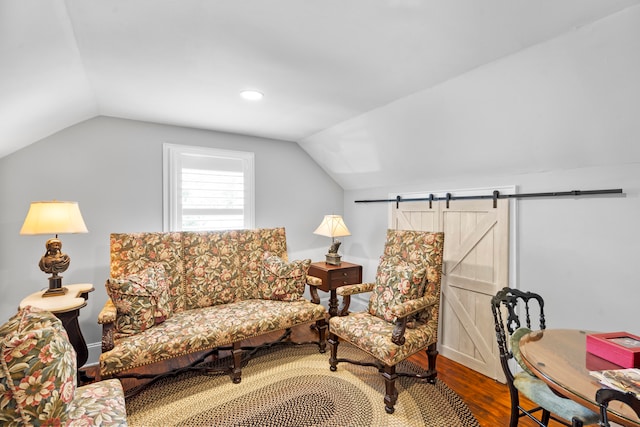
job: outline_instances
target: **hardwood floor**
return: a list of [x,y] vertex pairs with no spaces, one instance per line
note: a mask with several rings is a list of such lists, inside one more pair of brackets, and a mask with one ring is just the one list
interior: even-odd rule
[[[507,386],[483,375],[445,357],[440,355],[437,360],[438,378],[446,384],[460,396],[483,427],[489,427],[508,426],[510,414],[510,398]],[[425,353],[420,353],[409,358],[409,360],[423,367],[428,367]],[[519,427],[538,426],[531,420],[525,417],[519,420]],[[526,400],[521,400],[521,405],[526,408],[530,408],[534,405]],[[563,425],[552,420],[548,425],[554,427]]]
[[[509,393],[506,386],[453,361],[442,356],[438,356],[437,362],[438,378],[446,384],[463,399],[479,422],[482,427],[495,427],[508,426],[510,407]],[[198,358],[200,354],[195,354],[188,357],[176,359],[160,364],[153,365],[153,370],[147,368],[136,371],[141,373],[160,372],[184,365]],[[293,329],[292,338],[297,341],[304,341],[314,339],[315,332],[311,331],[307,324]],[[412,356],[409,360],[421,366],[426,368],[427,364],[426,354],[422,353]],[[262,342],[275,339],[279,334],[272,334],[265,337],[249,340],[246,345],[256,345]],[[125,390],[140,384],[142,380],[123,379],[122,383]],[[518,427],[537,426],[530,419],[522,418]],[[85,369],[89,376],[97,376],[97,366],[91,366]],[[551,420],[550,426],[554,427],[562,425]]]

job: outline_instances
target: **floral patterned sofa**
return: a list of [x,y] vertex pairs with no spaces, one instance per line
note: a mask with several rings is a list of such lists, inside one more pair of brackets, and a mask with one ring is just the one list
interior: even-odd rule
[[112,379],[76,387],[76,355],[60,320],[51,313],[27,305],[0,327],[0,426],[127,426],[124,394],[120,380]]
[[99,316],[98,322],[103,325],[103,351],[100,357],[100,373],[102,377],[141,377],[128,371],[145,365],[204,350],[215,350],[222,347],[232,350],[233,360],[228,370],[234,383],[240,382],[243,351],[241,345],[243,340],[276,331],[287,330],[296,325],[315,322],[319,333],[319,352],[324,352],[326,347],[327,313],[323,306],[309,301],[303,297],[310,260],[287,262],[285,228],[207,232],[158,232],[111,234],[111,253],[110,276],[105,286],[110,297]]

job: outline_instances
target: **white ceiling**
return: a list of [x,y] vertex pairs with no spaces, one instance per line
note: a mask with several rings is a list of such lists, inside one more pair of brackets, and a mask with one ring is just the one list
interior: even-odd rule
[[[101,115],[297,141],[413,93],[429,88],[490,62],[571,31],[639,2],[636,0],[174,0],[0,0],[0,157],[81,121]],[[265,93],[265,98],[257,104],[239,98],[240,90],[253,87]]]

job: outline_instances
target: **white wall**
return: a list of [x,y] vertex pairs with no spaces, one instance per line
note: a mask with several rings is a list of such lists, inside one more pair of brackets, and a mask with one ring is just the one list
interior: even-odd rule
[[540,292],[547,301],[549,326],[640,332],[636,314],[640,295],[640,274],[637,259],[640,254],[640,227],[637,220],[640,207],[640,7],[633,7],[560,37],[482,67],[436,87],[412,95],[307,138],[301,144],[345,189],[345,219],[353,234],[344,246],[345,258],[362,262],[366,281],[373,279],[388,220],[386,204],[355,204],[353,200],[386,198],[391,193],[517,185],[519,192],[537,192],[623,188],[625,197],[518,200],[517,275],[513,286]]
[[342,213],[343,191],[296,143],[104,117],[97,117],[66,129],[41,141],[0,159],[0,236],[2,240],[0,247],[0,323],[14,314],[22,298],[47,286],[47,275],[40,271],[37,265],[45,250],[45,242],[50,236],[20,236],[19,230],[32,200],[77,200],[90,233],[75,235],[61,235],[63,251],[71,257],[71,264],[64,276],[63,283],[93,283],[96,290],[89,295],[88,305],[81,310],[80,325],[90,349],[90,362],[97,361],[101,331],[96,319],[106,299],[104,285],[109,273],[109,232],[162,231],[162,144],[166,142],[255,152],[256,176],[256,228],[285,226],[290,259],[303,258],[322,259],[330,242],[325,237],[313,235],[313,231],[326,213]]

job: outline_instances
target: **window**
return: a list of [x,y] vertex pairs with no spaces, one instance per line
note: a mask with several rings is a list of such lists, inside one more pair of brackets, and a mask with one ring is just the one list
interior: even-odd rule
[[169,144],[164,144],[163,149],[164,160],[163,179],[163,204],[164,212],[163,225],[165,231],[194,231],[254,228],[254,153]]

